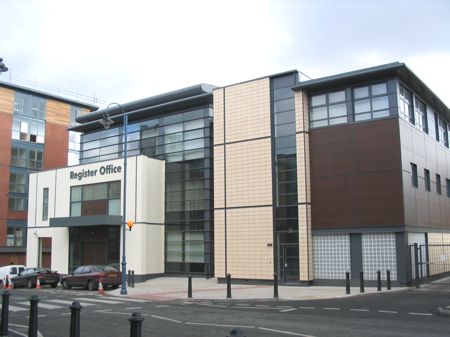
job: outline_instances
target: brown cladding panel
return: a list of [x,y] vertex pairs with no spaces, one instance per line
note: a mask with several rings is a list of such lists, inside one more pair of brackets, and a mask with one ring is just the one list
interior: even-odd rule
[[70,105],[66,103],[51,100],[47,100],[46,116],[46,120],[48,123],[57,124],[63,125],[67,127],[70,121]]
[[68,135],[67,126],[49,123],[47,121],[46,126],[46,130],[44,150],[44,159],[43,168],[48,169],[57,168],[67,166],[68,152]]
[[400,226],[404,223],[403,208],[400,144],[397,118],[382,120],[310,130],[311,169],[312,191],[312,221],[313,229],[364,227]]

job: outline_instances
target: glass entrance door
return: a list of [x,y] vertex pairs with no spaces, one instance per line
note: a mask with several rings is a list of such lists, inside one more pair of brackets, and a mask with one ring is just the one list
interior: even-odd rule
[[299,248],[298,244],[280,244],[279,257],[279,273],[280,277],[279,280],[286,283],[293,282],[299,282]]

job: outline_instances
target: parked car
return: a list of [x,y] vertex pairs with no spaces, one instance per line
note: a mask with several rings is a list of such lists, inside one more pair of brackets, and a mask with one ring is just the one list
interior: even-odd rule
[[61,280],[62,287],[65,289],[69,289],[72,287],[84,287],[89,290],[93,290],[98,289],[100,279],[101,280],[103,287],[110,287],[114,289],[118,288],[121,283],[121,272],[114,268],[110,266],[104,265],[85,265],[79,267],[75,269],[73,273],[62,277]]
[[53,288],[57,287],[60,280],[60,274],[47,268],[27,268],[18,274],[19,275],[11,279],[11,281],[14,288],[19,287],[25,287],[32,288],[36,287],[37,283],[37,279],[39,278],[39,282],[41,286],[45,285],[49,285]]
[[16,276],[25,269],[25,265],[9,265],[1,267],[0,268],[0,287],[2,287],[6,282],[6,278],[8,278],[10,283],[12,278]]

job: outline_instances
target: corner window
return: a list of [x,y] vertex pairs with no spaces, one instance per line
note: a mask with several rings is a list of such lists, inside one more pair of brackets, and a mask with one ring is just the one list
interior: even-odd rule
[[400,84],[399,91],[399,116],[405,120],[410,122],[414,124],[414,120],[412,112],[412,96],[411,92],[401,85]]
[[417,188],[418,186],[418,178],[417,165],[413,163],[411,163],[411,182],[413,187]]
[[353,89],[354,105],[355,121],[357,121],[387,117],[389,116],[389,101],[387,93],[387,82],[367,86],[359,87]]
[[426,169],[424,169],[425,188],[426,191],[430,192],[431,190],[430,172],[430,171]]
[[422,102],[416,97],[415,96],[414,103],[414,114],[415,124],[417,128],[426,133],[428,133],[427,119],[427,115],[426,108],[425,104]]
[[441,178],[439,174],[436,174],[436,190],[437,194],[441,195],[442,194],[441,185]]
[[49,188],[44,188],[43,191],[43,198],[42,215],[42,220],[48,220],[48,212],[49,192]]

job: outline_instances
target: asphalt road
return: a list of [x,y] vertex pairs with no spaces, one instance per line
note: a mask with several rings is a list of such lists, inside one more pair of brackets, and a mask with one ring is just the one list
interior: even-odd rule
[[450,317],[439,315],[436,308],[450,306],[450,290],[427,289],[387,292],[327,300],[303,301],[186,300],[168,301],[148,301],[122,297],[98,296],[96,292],[80,290],[63,290],[59,287],[55,289],[48,288],[39,290],[19,289],[13,290],[10,299],[10,337],[27,336],[28,326],[28,300],[32,294],[40,297],[38,327],[42,337],[60,337],[69,336],[70,316],[69,305],[75,300],[80,301],[83,308],[81,312],[81,337],[112,337],[129,336],[130,326],[128,319],[133,312],[140,312],[145,320],[142,325],[142,336],[155,337],[226,337],[233,327],[240,327],[247,337],[288,336],[314,336],[318,337],[337,336],[450,336]]

